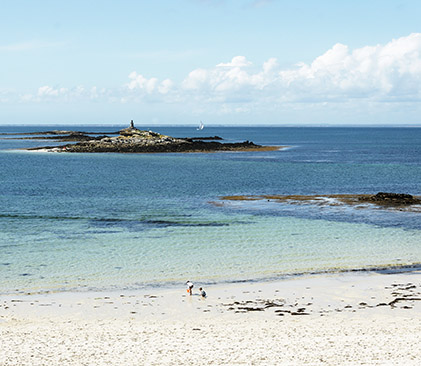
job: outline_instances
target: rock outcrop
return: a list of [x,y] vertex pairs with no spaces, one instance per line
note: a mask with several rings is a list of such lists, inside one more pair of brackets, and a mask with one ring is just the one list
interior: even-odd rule
[[395,193],[380,192],[375,195],[360,197],[359,201],[376,203],[375,204],[379,205],[392,206],[404,206],[416,204],[421,204],[421,200],[409,194]]
[[157,134],[159,136],[154,136],[155,132],[148,132],[142,136],[137,135],[127,136],[122,135],[113,138],[107,137],[97,140],[92,140],[84,142],[80,142],[75,144],[68,144],[62,148],[67,152],[107,152],[130,153],[151,153],[174,152],[199,152],[255,150],[269,150],[269,147],[256,145],[252,142],[247,141],[239,143],[221,143],[213,141],[209,142],[174,138]]
[[217,140],[222,139],[218,136],[203,138],[176,138],[151,131],[141,130],[134,127],[132,120],[130,126],[119,131],[119,135],[114,137],[107,136],[91,137],[81,134],[71,134],[72,139],[67,140],[63,139],[60,141],[78,141],[77,143],[60,146],[34,148],[31,150],[44,149],[55,152],[59,151],[68,152],[91,153],[105,152],[128,153],[153,153],[176,152],[203,152],[226,151],[262,151],[277,150],[281,147],[265,146],[257,145],[249,141],[238,143],[222,143],[215,141],[203,141],[206,140]]

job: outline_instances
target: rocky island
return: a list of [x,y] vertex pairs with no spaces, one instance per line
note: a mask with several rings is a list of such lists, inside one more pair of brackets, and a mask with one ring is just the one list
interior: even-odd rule
[[279,150],[281,146],[267,146],[257,145],[250,141],[246,141],[237,143],[222,143],[215,140],[223,140],[219,136],[190,138],[176,138],[151,131],[141,130],[134,127],[132,120],[130,126],[119,131],[117,136],[111,137],[107,135],[92,137],[80,132],[68,131],[68,135],[62,136],[47,137],[60,141],[75,141],[76,143],[59,146],[51,146],[31,148],[27,150],[44,150],[56,152],[102,153],[106,152],[123,153],[154,153],[177,152],[205,152],[228,151],[268,151]]

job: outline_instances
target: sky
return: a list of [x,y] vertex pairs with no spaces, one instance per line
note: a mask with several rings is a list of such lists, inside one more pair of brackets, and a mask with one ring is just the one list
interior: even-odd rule
[[36,0],[0,0],[0,124],[124,124],[133,119],[137,124],[160,125],[195,125],[201,120],[207,125],[421,125],[421,1],[417,0],[293,0],[83,0],[62,1]]

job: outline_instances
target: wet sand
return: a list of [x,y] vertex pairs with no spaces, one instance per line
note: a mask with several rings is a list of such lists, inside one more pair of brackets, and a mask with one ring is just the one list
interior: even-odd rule
[[0,297],[0,365],[173,365],[188,364],[223,365],[304,365],[420,365],[421,358],[421,271],[414,271],[398,274],[370,273],[349,273],[298,277],[274,282],[229,284],[205,287],[208,297],[204,299],[199,296],[198,289],[202,284],[196,282],[192,297],[188,295],[183,284],[176,289],[87,293],[60,293],[25,295],[5,295]]

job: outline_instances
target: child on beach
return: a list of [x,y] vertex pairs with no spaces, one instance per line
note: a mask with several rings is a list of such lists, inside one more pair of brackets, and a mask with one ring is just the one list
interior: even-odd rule
[[201,297],[204,298],[206,298],[206,293],[202,288],[201,286],[199,289]]
[[188,287],[187,292],[189,292],[190,295],[192,295],[192,290],[194,286],[192,282],[189,279],[186,283],[187,287]]

